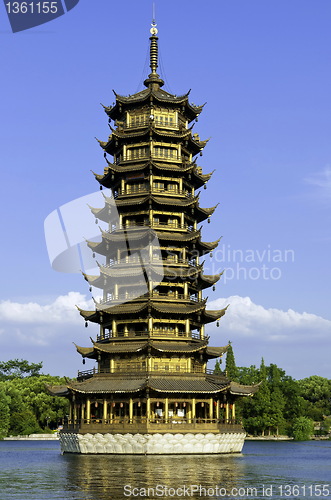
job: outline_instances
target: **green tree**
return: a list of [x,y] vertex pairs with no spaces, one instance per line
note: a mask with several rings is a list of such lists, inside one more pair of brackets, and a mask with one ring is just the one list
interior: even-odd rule
[[42,367],[42,362],[38,363],[30,363],[26,360],[13,359],[15,360],[10,360],[6,362],[0,362],[0,380],[7,380],[17,378],[22,378],[28,376],[36,376],[40,375],[40,371]]
[[2,439],[7,436],[9,428],[10,422],[10,410],[9,405],[10,399],[2,388],[0,388],[0,439]]
[[227,377],[231,380],[237,380],[238,375],[238,371],[236,366],[234,354],[232,346],[230,341],[229,341],[227,350],[226,359],[226,364],[225,368]]
[[270,426],[269,430],[269,434],[272,432],[278,435],[280,431],[284,432],[286,427],[286,423],[283,415],[285,407],[285,399],[282,390],[282,379],[285,374],[284,370],[280,369],[275,364],[271,364],[267,369],[267,373],[268,385],[270,393],[270,399],[269,422]]
[[315,375],[299,381],[300,394],[307,402],[306,413],[308,417],[315,421],[322,421],[324,416],[331,415],[331,380]]
[[295,419],[292,427],[292,431],[291,433],[294,438],[294,440],[300,441],[309,440],[313,434],[314,432],[314,424],[312,420],[307,417],[302,416]]
[[217,360],[215,364],[215,365],[213,373],[218,375],[222,374],[221,365],[219,360]]

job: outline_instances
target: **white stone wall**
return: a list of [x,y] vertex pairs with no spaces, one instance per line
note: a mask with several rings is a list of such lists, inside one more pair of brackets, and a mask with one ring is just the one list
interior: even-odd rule
[[241,452],[244,443],[245,433],[239,432],[237,433],[222,433],[218,434],[208,433],[191,434],[193,433],[181,434],[182,433],[173,434],[169,433],[161,434],[109,434],[90,434],[60,433],[60,439],[62,452],[89,454],[202,454],[209,454],[232,453]]

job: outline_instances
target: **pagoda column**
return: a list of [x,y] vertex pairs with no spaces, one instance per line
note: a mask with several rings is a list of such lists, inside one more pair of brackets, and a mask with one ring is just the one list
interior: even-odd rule
[[232,412],[231,417],[232,415],[232,420],[235,420],[236,413],[235,412],[235,403],[233,403],[232,406]]
[[196,417],[196,399],[194,398],[192,398],[192,419],[193,421]]
[[220,413],[219,409],[220,411],[220,406],[218,405],[220,405],[219,401],[217,401],[216,410],[216,419],[219,420]]
[[110,373],[114,373],[115,369],[114,370],[115,366],[115,363],[113,358],[111,358],[110,363]]
[[225,423],[228,423],[229,419],[229,403],[227,402],[225,406]]
[[203,325],[201,325],[200,332],[200,338],[202,341],[205,337],[205,326]]
[[89,398],[87,398],[86,403],[86,417],[88,425],[90,423],[91,415],[91,402]]
[[190,321],[191,320],[187,319],[185,321],[185,331],[186,337],[189,337],[190,331]]
[[70,401],[69,410],[69,420],[70,424],[72,422],[73,414],[73,404],[75,403],[71,402]]
[[103,404],[103,420],[105,424],[107,420],[107,412],[108,406],[107,401],[108,400],[104,399]]
[[133,421],[133,401],[132,397],[130,397],[129,404],[129,423],[132,423]]
[[165,423],[168,423],[169,417],[169,401],[168,397],[165,398],[165,403],[164,410],[165,416],[164,414]]
[[209,419],[212,420],[213,418],[213,402],[214,404],[213,398],[210,398],[209,403]]
[[82,404],[81,407],[81,421],[84,422],[85,416],[85,404]]
[[147,421],[148,423],[151,417],[151,408],[149,394],[147,394],[146,405],[146,413]]
[[113,318],[112,323],[112,332],[114,337],[117,337],[117,325],[115,320]]

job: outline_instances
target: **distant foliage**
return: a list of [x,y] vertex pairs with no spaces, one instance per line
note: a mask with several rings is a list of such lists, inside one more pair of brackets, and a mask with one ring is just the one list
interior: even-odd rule
[[68,412],[68,401],[64,398],[51,396],[46,389],[46,385],[66,384],[63,378],[40,374],[42,363],[34,364],[30,364],[26,361],[22,360],[13,360],[5,363],[0,363],[1,376],[0,381],[0,439],[8,435],[22,435],[41,432],[50,432],[50,429],[56,429],[59,423],[61,423]]
[[231,380],[236,381],[238,376],[238,371],[236,365],[233,349],[230,340],[228,346],[228,347],[226,355],[226,363],[225,368],[227,377]]
[[291,433],[294,439],[294,440],[301,441],[309,440],[311,438],[314,433],[314,422],[310,419],[308,417],[302,416],[300,417],[299,417],[294,420]]

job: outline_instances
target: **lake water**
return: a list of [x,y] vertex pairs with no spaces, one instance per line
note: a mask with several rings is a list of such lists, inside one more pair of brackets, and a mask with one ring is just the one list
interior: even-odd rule
[[147,498],[151,499],[166,498],[188,498],[193,499],[210,498],[245,499],[302,499],[331,498],[331,441],[287,442],[247,441],[241,455],[198,456],[121,456],[99,455],[61,455],[58,441],[1,441],[0,446],[0,500],[114,500],[129,498]]

